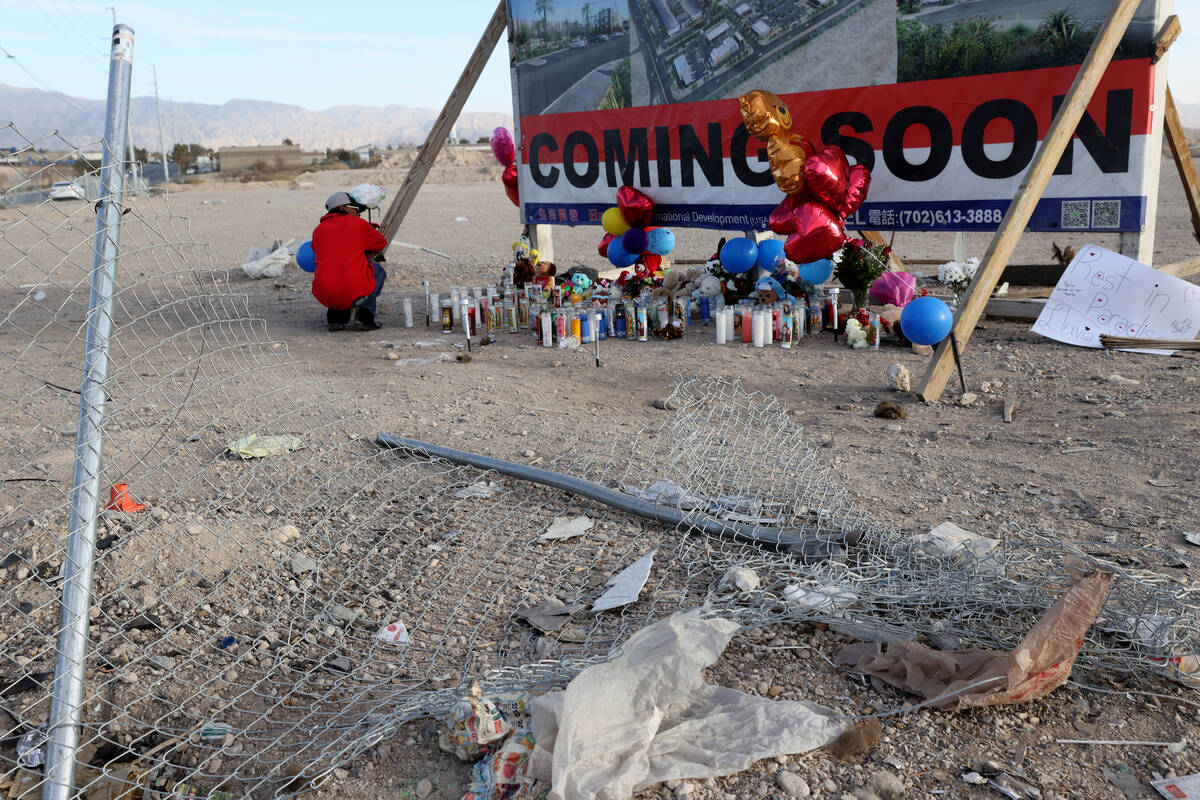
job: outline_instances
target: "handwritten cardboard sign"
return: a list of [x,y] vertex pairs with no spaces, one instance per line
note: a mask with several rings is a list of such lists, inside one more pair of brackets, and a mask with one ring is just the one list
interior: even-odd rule
[[[1088,244],[1081,249],[1062,276],[1032,329],[1036,333],[1059,341],[1085,347],[1100,348],[1100,334],[1145,338],[1182,339],[1195,338],[1200,331],[1200,287],[1161,272],[1125,256]],[[1136,351],[1168,355],[1173,351],[1144,349]]]

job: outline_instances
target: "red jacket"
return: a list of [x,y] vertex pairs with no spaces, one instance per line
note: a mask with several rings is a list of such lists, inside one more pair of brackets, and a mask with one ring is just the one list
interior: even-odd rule
[[329,213],[321,218],[320,223],[313,231],[311,242],[316,261],[315,274],[311,289],[313,295],[325,307],[338,310],[350,308],[354,302],[370,294],[375,288],[374,267],[364,253],[369,250],[382,251],[388,246],[385,237],[366,220],[351,214]]

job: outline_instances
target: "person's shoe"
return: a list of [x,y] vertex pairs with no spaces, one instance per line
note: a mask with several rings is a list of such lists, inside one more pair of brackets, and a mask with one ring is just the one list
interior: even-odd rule
[[350,311],[347,309],[343,310],[337,309],[327,309],[327,318],[328,330],[332,332],[344,330],[346,325],[350,320]]
[[345,323],[328,323],[328,330],[331,332],[343,331],[345,328]]
[[366,330],[379,330],[382,326],[376,322],[374,314],[368,310],[360,307],[355,311],[355,319],[359,326]]

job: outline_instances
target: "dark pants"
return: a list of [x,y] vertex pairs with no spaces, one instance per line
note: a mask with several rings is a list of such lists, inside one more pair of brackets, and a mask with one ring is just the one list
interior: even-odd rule
[[358,300],[349,309],[327,309],[327,323],[332,324],[345,324],[349,322],[356,307],[369,313],[372,320],[376,312],[376,304],[388,274],[380,263],[374,263],[375,287],[370,294]]

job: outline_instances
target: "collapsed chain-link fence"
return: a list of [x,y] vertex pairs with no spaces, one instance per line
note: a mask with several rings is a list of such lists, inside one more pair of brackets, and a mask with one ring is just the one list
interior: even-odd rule
[[[701,377],[682,380],[674,393],[675,413],[664,426],[558,456],[551,468],[683,511],[686,523],[668,527],[570,493],[378,444],[379,423],[331,384],[319,382],[275,340],[161,196],[126,196],[121,238],[101,487],[127,483],[146,511],[105,511],[99,529],[76,785],[83,798],[116,798],[136,786],[148,796],[292,795],[416,717],[441,713],[473,678],[498,691],[562,685],[586,665],[607,658],[635,630],[676,610],[701,606],[749,625],[809,619],[906,637],[941,633],[980,647],[1011,648],[1078,573],[1100,563],[1118,574],[1108,601],[1083,648],[1080,664],[1138,675],[1159,674],[1165,657],[1200,653],[1196,565],[1175,553],[1084,544],[1015,530],[981,556],[940,553],[859,512],[777,399],[745,391],[735,380]],[[0,206],[0,643],[0,784],[10,797],[37,797],[41,790],[39,727],[46,725],[57,637],[96,212],[88,203],[70,200]],[[636,602],[598,613],[589,610],[612,576],[652,553],[650,572]],[[788,551],[693,528],[700,519],[729,527],[785,530],[810,544]],[[227,446],[252,434],[269,437],[281,452],[263,459],[232,458]],[[588,516],[594,525],[575,538],[543,540],[556,517]],[[732,567],[753,570],[759,585],[740,589],[726,578]]]

